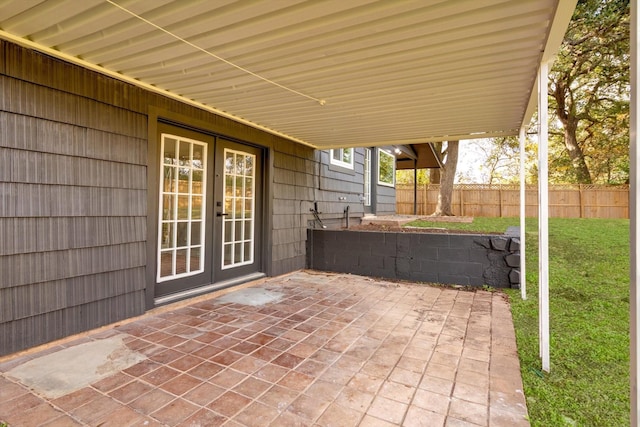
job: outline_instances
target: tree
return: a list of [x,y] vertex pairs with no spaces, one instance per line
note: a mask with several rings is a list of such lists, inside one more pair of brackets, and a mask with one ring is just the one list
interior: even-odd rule
[[517,137],[497,137],[492,139],[473,140],[473,144],[483,153],[484,162],[479,167],[482,174],[483,183],[492,184],[511,184],[519,182],[519,141]]
[[[430,184],[440,184],[441,178],[441,172],[440,168],[431,168],[429,171],[429,180]],[[441,163],[442,164],[445,153],[443,150],[443,142],[439,141],[440,142],[433,142],[432,144],[434,151],[438,157]],[[457,159],[456,162],[457,164]]]
[[437,204],[434,213],[430,216],[454,216],[451,206],[454,180],[457,168],[459,141],[448,141],[446,146],[443,150],[443,145],[441,142],[437,147],[436,152],[440,157],[443,167],[439,171],[440,178],[439,182],[440,184]]
[[629,69],[629,0],[579,0],[556,60],[550,73],[550,109],[554,118],[550,131],[550,153],[552,157],[550,168],[553,180],[581,183],[626,181],[628,174]]
[[[414,169],[407,169],[405,170],[396,170],[396,183],[406,185],[410,184],[414,184]],[[417,177],[417,185],[423,185],[429,183],[428,176],[428,169],[418,169],[416,173]]]
[[[514,136],[508,137],[500,137],[477,139],[461,141],[459,149],[460,153],[455,182],[461,184],[465,183],[486,184],[518,184],[520,180],[520,140]],[[525,178],[527,183],[536,183],[537,143],[536,138],[526,137],[525,142]]]

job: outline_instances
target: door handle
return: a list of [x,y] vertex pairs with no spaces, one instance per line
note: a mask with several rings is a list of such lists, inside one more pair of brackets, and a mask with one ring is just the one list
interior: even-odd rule
[[227,213],[217,212],[217,216],[219,217],[224,216],[228,216],[229,214]]

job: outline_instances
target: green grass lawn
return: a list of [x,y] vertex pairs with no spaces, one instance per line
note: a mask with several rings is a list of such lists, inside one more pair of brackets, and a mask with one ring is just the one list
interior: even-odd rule
[[[629,220],[577,219],[551,218],[549,222],[549,241],[550,335],[551,373],[542,373],[539,356],[538,337],[538,258],[537,219],[527,219],[526,230],[527,289],[528,299],[524,301],[520,299],[520,291],[508,290],[516,332],[522,373],[531,426],[625,426],[630,424],[629,375]],[[407,224],[412,226],[439,227],[483,231],[504,231],[509,225],[518,225],[518,218],[475,218],[472,224],[425,222]]]

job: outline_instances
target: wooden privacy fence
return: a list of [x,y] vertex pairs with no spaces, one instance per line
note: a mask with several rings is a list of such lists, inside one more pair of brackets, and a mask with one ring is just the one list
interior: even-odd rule
[[[553,217],[574,218],[629,218],[629,185],[614,186],[600,185],[549,185],[549,215]],[[454,186],[452,198],[452,210],[455,215],[481,217],[517,217],[520,213],[520,189],[518,185],[460,184]],[[438,198],[439,185],[417,185],[417,215],[428,215],[434,212]],[[401,184],[396,186],[396,205],[398,214],[414,214],[414,185]],[[538,217],[538,189],[536,185],[527,185],[526,190],[526,217]]]

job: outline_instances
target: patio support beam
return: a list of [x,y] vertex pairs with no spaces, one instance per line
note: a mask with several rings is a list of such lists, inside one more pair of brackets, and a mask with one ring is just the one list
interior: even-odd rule
[[640,353],[640,340],[638,335],[640,330],[640,320],[638,314],[638,307],[640,303],[640,295],[638,291],[638,285],[640,278],[638,247],[640,212],[637,205],[638,201],[638,190],[640,186],[640,176],[637,169],[640,164],[640,150],[638,150],[638,126],[640,119],[640,112],[638,106],[638,92],[637,88],[639,67],[638,48],[639,41],[638,34],[638,27],[640,16],[637,0],[631,0],[631,31],[630,35],[631,41],[630,82],[631,86],[630,109],[630,233],[630,376],[630,394],[631,412],[630,416],[631,426],[637,426],[640,419],[640,406],[638,400],[638,376],[640,369],[638,357]]
[[520,244],[520,281],[521,297],[523,300],[527,300],[526,289],[526,276],[525,243],[526,221],[526,177],[525,164],[526,160],[525,151],[526,139],[524,126],[521,126],[519,134],[520,162]]
[[539,245],[539,323],[540,355],[542,362],[542,371],[550,372],[549,329],[549,290],[548,221],[549,212],[548,203],[548,61],[543,61],[540,65],[538,80],[538,113],[539,117],[538,130],[538,171],[539,175],[538,179],[539,219],[538,231]]
[[413,207],[413,214],[417,216],[417,188],[418,184],[417,179],[417,159],[414,159],[414,169],[413,167],[414,175],[413,179],[414,183],[414,192],[413,196],[414,200]]

